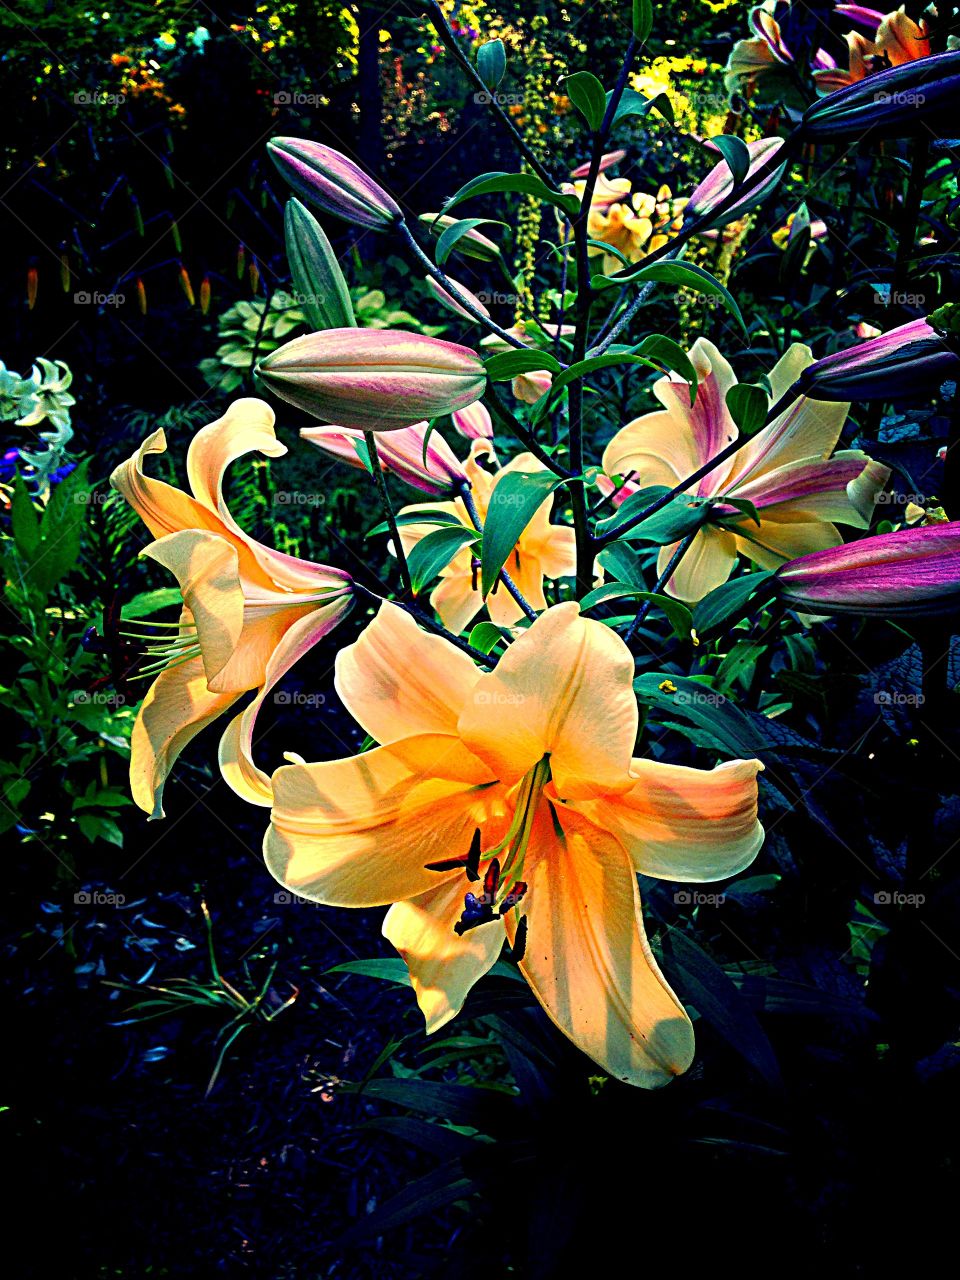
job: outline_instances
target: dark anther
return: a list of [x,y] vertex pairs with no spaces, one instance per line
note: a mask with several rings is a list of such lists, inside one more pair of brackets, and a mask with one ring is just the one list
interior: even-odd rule
[[513,946],[510,953],[510,957],[516,964],[522,960],[525,953],[527,936],[528,920],[524,915],[519,921]]
[[500,909],[499,914],[502,916],[515,907],[521,901],[527,890],[527,883],[519,880],[508,893],[504,899]]
[[467,868],[469,875],[468,858],[454,858],[425,864],[425,869],[440,872],[462,868]]
[[466,873],[469,880],[474,881],[479,879],[479,865],[481,854],[481,833],[479,828],[476,828],[471,843],[470,849],[466,861]]
[[495,897],[499,886],[500,876],[500,863],[495,857],[491,862],[485,875],[483,884],[484,896],[487,903],[491,905]]

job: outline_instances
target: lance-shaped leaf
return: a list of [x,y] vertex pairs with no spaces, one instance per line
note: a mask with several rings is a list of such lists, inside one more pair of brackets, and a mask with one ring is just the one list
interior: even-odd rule
[[553,354],[547,351],[531,349],[522,350],[516,349],[496,354],[486,361],[484,367],[490,381],[508,381],[518,376],[535,371],[546,370],[559,375],[563,367]]
[[708,271],[690,262],[671,260],[662,260],[611,276],[598,276],[594,278],[594,286],[603,287],[631,283],[651,281],[674,284],[701,293],[720,298],[746,333],[747,331],[739,306],[728,289]]
[[563,481],[546,471],[528,473],[516,471],[502,473],[492,490],[484,524],[481,558],[481,592],[485,597],[492,589],[525,528],[539,507]]
[[464,546],[475,544],[479,539],[479,534],[460,525],[439,528],[427,534],[410,549],[407,559],[411,580],[411,589],[414,595],[418,595]]
[[512,174],[500,171],[492,171],[472,179],[459,189],[444,205],[444,211],[448,214],[455,207],[473,197],[490,194],[515,193],[534,196],[544,202],[553,204],[568,214],[576,214],[579,209],[579,201],[576,196],[563,193],[552,188],[535,175],[526,173]]
[[664,594],[635,588],[628,583],[613,581],[602,585],[585,595],[581,602],[581,610],[585,612],[599,604],[622,598],[630,598],[642,602],[649,601],[661,609],[668,619],[676,636],[681,639],[689,638],[692,625],[692,615],[690,609],[681,602]]
[[297,300],[315,330],[355,327],[356,321],[348,286],[329,241],[316,219],[299,200],[292,198],[287,203],[284,216],[286,252]]
[[729,388],[726,397],[726,406],[741,434],[751,436],[764,426],[770,402],[769,397],[762,387],[747,383],[740,382]]
[[494,39],[486,42],[479,47],[477,54],[477,70],[488,90],[493,91],[499,86],[506,69],[506,53],[504,44],[501,39]]
[[[708,521],[712,505],[682,493],[623,535],[631,541],[645,541],[665,546],[684,537]],[[655,486],[630,495],[613,515],[598,524],[597,531],[601,537],[613,536],[647,507],[668,491],[663,486]]]
[[607,102],[603,86],[599,79],[588,71],[581,71],[560,80],[573,104],[583,117],[592,133],[597,132],[602,124]]
[[775,592],[774,573],[770,570],[750,572],[729,580],[709,593],[695,607],[693,613],[693,624],[699,636],[725,624],[735,622],[748,611],[755,611],[769,600]]
[[[487,224],[506,226],[504,222],[486,218],[468,218],[456,220],[450,219],[441,232],[437,245],[435,255],[437,264],[443,266],[455,248],[459,245],[460,249],[466,252],[472,243],[469,238],[471,232],[475,232],[477,227]],[[465,237],[469,237],[465,245],[459,244]]]
[[[667,94],[662,92],[648,98],[628,87],[624,92],[613,118],[612,125],[617,124],[620,120],[632,116],[645,117],[650,111],[655,110],[670,123],[674,123],[674,113],[672,104]],[[607,94],[608,104],[611,95]]]

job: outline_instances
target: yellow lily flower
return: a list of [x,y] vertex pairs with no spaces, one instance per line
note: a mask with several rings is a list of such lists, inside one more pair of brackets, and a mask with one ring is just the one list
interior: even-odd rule
[[[543,588],[544,577],[557,578],[574,575],[576,571],[575,535],[572,528],[550,523],[551,498],[541,504],[524,530],[505,567],[518,589],[535,610],[547,608]],[[499,626],[512,626],[523,617],[522,609],[500,583],[484,602],[480,590],[479,571],[469,548],[463,548],[440,573],[440,582],[430,595],[430,602],[446,628],[455,634],[461,634],[485,604],[490,617]],[[465,467],[471,491],[481,522],[485,520],[491,498],[500,477],[512,472],[540,472],[546,468],[532,455],[525,453],[518,455],[493,475],[480,464],[481,456],[492,456],[492,449],[486,440],[474,441]],[[475,528],[465,505],[459,498],[452,502],[413,504],[402,509],[403,515],[426,509],[445,512],[454,516],[467,528]],[[400,536],[406,554],[425,536],[438,526],[407,524],[400,526]]]
[[145,458],[166,451],[165,432],[156,430],[111,476],[111,484],[139,514],[155,540],[142,553],[173,571],[185,602],[177,632],[156,651],[158,673],[141,706],[132,735],[131,786],[134,801],[152,817],[163,817],[162,788],[178,755],[199,731],[229,708],[246,690],[259,689],[259,696],[229,725],[220,748],[226,779],[245,796],[254,789],[260,803],[269,804],[269,783],[251,759],[253,726],[263,698],[295,661],[344,617],[353,602],[349,574],[275,551],[250,538],[234,521],[223,500],[222,480],[229,463],[255,450],[274,458],[287,452],[275,436],[273,409],[258,399],[240,399],[219,420],[201,429],[191,442],[186,460],[191,495],[144,473]]
[[[631,197],[623,194],[621,203],[593,201],[588,219],[588,233],[591,239],[609,244],[621,252],[632,264],[660,248],[681,228],[686,198],[673,198],[670,188],[664,184],[655,195],[636,193]],[[622,269],[623,263],[612,254],[604,254],[603,269],[607,274]],[[590,245],[591,257],[605,252],[597,245]]]
[[729,877],[753,862],[764,836],[757,818],[757,760],[731,761],[710,771],[632,758],[638,725],[632,654],[613,630],[580,616],[577,603],[554,605],[515,640],[492,672],[482,673],[450,641],[423,633],[405,611],[387,602],[355,643],[338,654],[335,685],[346,707],[380,746],[358,756],[327,762],[284,765],[273,774],[274,804],[264,849],[270,872],[291,891],[326,905],[363,908],[391,904],[382,930],[407,963],[428,1033],[455,1018],[474,983],[493,966],[507,940],[533,993],[555,1025],[610,1075],[641,1087],[659,1087],[691,1065],[694,1043],[691,1022],[657,966],[645,936],[636,872],[670,881],[699,882]]
[[[669,594],[693,603],[727,580],[741,553],[764,569],[776,569],[786,561],[842,542],[836,523],[868,529],[878,496],[889,478],[889,470],[857,449],[835,452],[850,405],[846,403],[828,403],[799,396],[775,420],[688,490],[694,497],[717,499],[720,510],[735,518],[738,508],[722,506],[723,497],[750,502],[756,510],[761,525],[741,516],[728,528],[708,523],[699,532],[665,588]],[[732,369],[711,341],[699,338],[688,354],[698,376],[697,400],[691,408],[688,383],[675,376],[658,379],[652,391],[664,408],[631,421],[612,438],[602,457],[607,476],[631,474],[638,487],[661,485],[673,489],[708,462],[739,435],[726,404],[726,394],[738,382]],[[794,343],[769,373],[773,406],[814,360],[809,347]],[[663,574],[678,544],[661,548],[657,572]]]

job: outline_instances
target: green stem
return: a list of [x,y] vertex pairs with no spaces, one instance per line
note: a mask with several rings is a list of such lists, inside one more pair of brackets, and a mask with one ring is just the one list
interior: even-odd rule
[[412,593],[412,582],[391,501],[388,493],[385,477],[379,455],[374,432],[365,430],[363,434],[367,448],[372,472],[380,500],[392,536],[402,586]]

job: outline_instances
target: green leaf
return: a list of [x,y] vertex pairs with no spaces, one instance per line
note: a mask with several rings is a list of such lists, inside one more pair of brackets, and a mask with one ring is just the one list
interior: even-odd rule
[[749,687],[757,662],[768,646],[764,644],[744,640],[736,642],[720,664],[715,675],[716,688],[723,693],[728,692],[738,681],[746,691]]
[[599,553],[597,559],[603,569],[610,574],[612,578],[640,590],[645,589],[645,581],[639,554],[627,541],[618,540],[613,542]]
[[30,571],[31,577],[42,593],[46,594],[72,570],[77,562],[90,505],[90,485],[87,478],[90,459],[86,459],[54,489],[44,511],[41,523],[42,543]]
[[634,688],[638,701],[659,711],[681,719],[706,730],[718,749],[732,758],[749,759],[770,748],[770,743],[730,699],[694,679],[661,673],[645,673],[634,680]]
[[712,296],[719,297],[746,333],[747,329],[738,305],[730,292],[708,271],[690,262],[682,261],[663,260],[646,265],[641,265],[628,274],[620,274],[608,278],[616,284],[622,284],[628,281],[654,281],[673,284]]
[[672,105],[667,93],[659,93],[650,99],[632,89],[626,88],[623,93],[621,100],[614,115],[612,123],[614,125],[622,119],[632,116],[645,117],[650,111],[655,110],[670,123],[674,124],[674,114]]
[[[723,505],[733,507],[738,511],[742,513],[759,528],[761,523],[758,510],[754,504],[748,500],[724,497],[722,501]],[[718,522],[732,524],[739,529],[739,523],[734,516],[724,514],[717,517]]]
[[[431,524],[461,527],[465,527],[456,516],[444,511],[424,508],[414,512],[400,512],[394,518],[399,528],[408,525]],[[368,537],[391,532],[388,521],[382,521],[366,533]]]
[[351,438],[351,442],[356,453],[361,463],[368,474],[373,475],[373,466],[367,442],[363,439]]
[[22,476],[18,473],[16,477],[11,505],[11,526],[16,549],[28,562],[32,561],[41,544],[40,518],[26,483]]
[[563,193],[552,188],[535,175],[526,173],[512,174],[500,171],[492,171],[470,180],[445,202],[443,212],[448,213],[455,207],[468,199],[486,194],[515,193],[534,196],[544,202],[550,203],[570,214],[576,214],[579,209],[579,202],[576,196]]
[[656,368],[652,360],[639,355],[623,353],[607,353],[580,361],[559,372],[551,389],[554,394],[576,379],[584,377],[597,370],[624,364],[642,364]]
[[411,986],[410,973],[404,960],[397,958],[383,958],[351,961],[342,963],[325,970],[323,974],[342,973],[356,974],[405,986]]
[[681,602],[664,594],[637,589],[626,583],[616,581],[604,584],[585,595],[581,602],[581,610],[585,612],[596,605],[614,599],[628,597],[643,601],[651,601],[666,615],[676,636],[681,639],[689,639],[692,626],[692,615],[690,609]]
[[413,546],[406,557],[411,577],[411,590],[415,596],[438,574],[462,548],[479,540],[479,533],[459,525],[439,528],[427,534]]
[[754,434],[764,426],[769,408],[769,398],[763,388],[752,384],[740,382],[729,388],[726,395],[726,405],[739,430],[743,435],[750,436]]
[[141,593],[135,596],[121,608],[120,618],[127,621],[148,617],[166,608],[183,605],[182,596],[178,587],[169,587]]
[[565,91],[573,104],[583,117],[591,132],[596,133],[602,124],[606,108],[607,98],[601,81],[589,71],[580,71],[561,79],[560,83],[565,86]]
[[649,36],[653,28],[654,22],[654,14],[652,0],[632,0],[632,32],[638,43],[643,44]]
[[484,527],[481,560],[481,592],[484,597],[491,591],[523,531],[539,507],[563,481],[547,472],[502,472],[495,482],[491,492]]
[[517,349],[494,354],[485,363],[485,370],[491,381],[508,381],[519,375],[538,370],[547,370],[554,374],[561,374],[562,366],[553,354],[547,351],[528,349]]
[[498,87],[505,73],[507,60],[504,42],[498,38],[484,43],[479,47],[477,54],[477,70],[487,89],[493,92]]
[[[711,512],[710,504],[683,493],[633,528],[626,531],[622,536],[632,541],[647,541],[660,545],[670,544],[686,536],[708,520]],[[621,529],[662,494],[656,494],[652,500],[649,495],[652,490],[643,490],[638,493],[630,495],[621,505],[615,514],[598,524],[597,531],[601,536],[607,537]]]
[[671,978],[671,983],[685,1002],[691,1004],[701,1016],[758,1074],[770,1086],[777,1089],[783,1087],[780,1071],[772,1046],[743,995],[715,961],[688,936],[677,929],[671,928],[664,938],[666,969]]
[[696,370],[683,347],[663,334],[650,334],[633,349],[636,354],[647,357],[663,365],[668,369],[678,373],[690,386],[691,406],[695,403],[698,386],[698,380]]
[[467,218],[454,221],[444,229],[438,240],[435,252],[435,259],[438,265],[442,267],[460,240],[472,230],[480,226],[489,224],[503,226],[508,225],[502,221],[486,218]]
[[726,162],[732,175],[734,189],[742,184],[748,174],[750,165],[750,155],[747,146],[742,139],[733,135],[719,134],[710,138],[711,143]]
[[[292,198],[287,203],[284,215],[286,252],[298,305],[316,330],[356,327],[356,320],[348,286],[331,245],[319,223],[299,200]],[[283,337],[279,321],[275,331],[276,337]]]
[[484,621],[474,625],[467,640],[471,647],[487,654],[491,652],[498,642],[504,639],[501,629],[493,623],[488,621]]
[[737,620],[746,612],[748,603],[753,610],[774,594],[774,571],[750,572],[729,580],[709,593],[694,607],[693,622],[698,635],[702,635],[726,623]]

